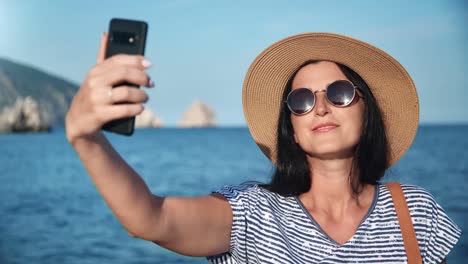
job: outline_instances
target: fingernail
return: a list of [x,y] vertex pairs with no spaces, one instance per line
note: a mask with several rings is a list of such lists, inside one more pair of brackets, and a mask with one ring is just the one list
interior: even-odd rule
[[148,60],[147,59],[143,59],[141,63],[142,63],[143,67],[148,68],[153,64]]
[[148,87],[153,88],[154,87],[154,83],[152,79],[150,78],[148,83]]

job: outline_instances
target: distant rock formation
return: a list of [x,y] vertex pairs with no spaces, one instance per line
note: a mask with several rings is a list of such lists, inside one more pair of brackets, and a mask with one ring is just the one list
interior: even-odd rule
[[52,117],[49,110],[45,107],[40,105],[36,100],[29,96],[25,98],[19,97],[16,101],[13,106],[5,107],[0,114],[0,132],[4,133],[13,132],[25,132],[50,131],[51,127]]
[[195,100],[182,116],[181,120],[178,124],[179,127],[187,128],[194,127],[211,127],[216,126],[215,114],[211,107],[202,102],[198,100]]
[[135,128],[139,128],[158,127],[162,127],[162,123],[161,119],[157,116],[147,107],[146,106],[144,110],[140,115],[136,116],[135,123]]
[[0,113],[4,113],[5,116],[0,117],[0,131],[8,131],[12,124],[17,127],[10,132],[21,131],[31,129],[31,131],[38,131],[57,124],[64,124],[64,120],[66,113],[73,98],[78,89],[78,85],[64,80],[62,78],[51,75],[33,67],[28,66],[13,62],[6,59],[0,58]]

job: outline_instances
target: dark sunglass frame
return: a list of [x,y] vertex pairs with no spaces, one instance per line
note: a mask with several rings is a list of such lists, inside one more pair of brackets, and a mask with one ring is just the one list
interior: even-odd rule
[[[337,80],[327,86],[326,89],[314,91],[308,88],[300,88],[293,90],[292,91],[288,93],[286,100],[283,102],[287,104],[287,105],[290,111],[295,115],[304,115],[312,111],[314,107],[317,100],[316,96],[315,94],[319,92],[325,92],[325,97],[328,102],[332,105],[336,107],[340,107],[341,108],[349,106],[354,100],[356,96],[356,95],[361,98],[364,98],[355,91],[358,90],[362,92],[360,88],[354,85],[351,81],[345,80]],[[335,84],[338,82],[345,82],[350,84],[353,89],[353,95],[351,99],[350,99],[348,103],[341,105],[334,104],[328,97],[327,91],[330,86]],[[301,89],[305,89],[312,93],[314,97],[314,101],[312,105],[306,110],[303,112],[299,113],[293,110],[290,105],[289,102],[289,98],[293,92],[297,92],[299,90],[303,90]]]

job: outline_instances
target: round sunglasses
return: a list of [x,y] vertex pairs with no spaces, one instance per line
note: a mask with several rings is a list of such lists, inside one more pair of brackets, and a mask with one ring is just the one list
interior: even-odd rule
[[322,90],[313,91],[307,88],[299,88],[294,90],[289,93],[285,102],[292,113],[296,115],[304,115],[308,113],[312,110],[315,105],[316,99],[315,93],[320,92],[325,92],[325,97],[329,103],[337,107],[346,107],[352,103],[356,95],[361,98],[363,97],[356,93],[356,89],[360,89],[351,82],[347,80],[338,80],[328,85],[326,89]]

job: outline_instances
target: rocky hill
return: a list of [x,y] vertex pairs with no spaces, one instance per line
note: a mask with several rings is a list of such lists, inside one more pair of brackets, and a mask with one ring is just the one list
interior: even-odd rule
[[135,124],[135,128],[147,128],[162,127],[163,125],[161,119],[156,115],[154,113],[150,108],[145,108],[143,112],[140,115],[136,116]]
[[[73,97],[79,88],[78,85],[33,67],[17,63],[7,59],[0,58],[0,132],[49,131],[54,125],[63,125],[65,116]],[[195,100],[191,106],[184,113],[178,124],[179,127],[209,127],[216,126],[215,114],[212,108],[199,100]],[[149,109],[148,109],[136,118],[136,128],[147,127],[162,127],[161,119]]]
[[[0,120],[12,122],[17,122],[11,119],[16,116],[20,116],[25,120],[37,120],[27,116],[32,110],[41,112],[32,114],[36,116],[42,117],[43,122],[50,122],[49,127],[58,124],[63,124],[65,115],[72,99],[78,88],[78,85],[30,66],[20,64],[0,57]],[[47,124],[38,125],[42,130],[47,129]],[[28,130],[20,124],[20,130]],[[5,122],[2,127],[5,128]]]
[[216,126],[215,114],[212,108],[207,105],[199,100],[195,100],[192,104],[183,114],[181,119],[178,124],[179,127],[187,128],[198,127],[212,127]]

